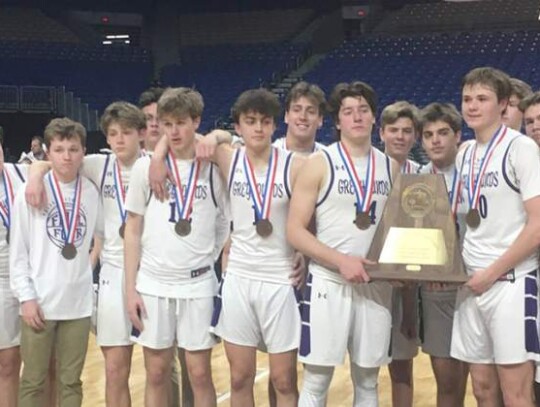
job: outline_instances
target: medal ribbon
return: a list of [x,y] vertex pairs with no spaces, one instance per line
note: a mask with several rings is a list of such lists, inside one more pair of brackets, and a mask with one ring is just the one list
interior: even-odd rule
[[182,187],[180,175],[176,161],[170,150],[167,157],[167,165],[173,174],[175,182],[174,189],[175,201],[179,219],[184,219],[188,220],[191,214],[196,188],[196,187],[201,165],[199,160],[193,160],[191,166],[187,185],[185,189]]
[[502,125],[491,139],[485,152],[481,160],[480,167],[478,174],[474,175],[474,169],[476,158],[477,144],[475,143],[473,151],[471,152],[471,156],[467,186],[469,205],[470,210],[477,208],[480,194],[480,186],[482,178],[486,170],[488,164],[494,152],[506,134],[507,130],[506,126]]
[[[459,196],[461,188],[461,180],[459,176],[458,172],[456,168],[454,170],[452,184],[451,188],[448,195],[453,216],[457,213],[457,207],[459,199]],[[438,174],[439,171],[432,162],[432,166],[431,173],[434,174]]]
[[80,215],[81,193],[82,190],[80,176],[77,175],[73,199],[73,205],[71,214],[68,213],[63,195],[57,179],[52,171],[47,175],[53,196],[60,218],[62,230],[62,238],[65,244],[74,244],[76,230],[79,223]]
[[401,173],[404,174],[410,174],[411,172],[411,165],[408,159],[403,163],[403,164],[401,167]]
[[357,207],[357,213],[362,212],[368,212],[371,203],[373,192],[375,168],[374,162],[375,158],[373,148],[370,149],[364,184],[361,183],[350,155],[344,144],[340,142],[337,146],[339,152],[355,191]]
[[263,219],[268,219],[270,215],[270,209],[273,192],[277,170],[278,156],[278,150],[273,147],[269,158],[264,191],[262,195],[257,187],[257,182],[252,165],[246,153],[244,155],[244,170],[250,193],[253,202],[257,221]]
[[4,224],[5,228],[9,231],[10,227],[10,222],[11,208],[13,203],[14,197],[12,182],[5,166],[2,172],[3,181],[4,183],[5,199],[5,203],[0,201],[0,216]]
[[114,185],[116,193],[116,198],[122,224],[125,223],[127,213],[125,209],[125,192],[121,176],[120,165],[117,159],[114,166]]

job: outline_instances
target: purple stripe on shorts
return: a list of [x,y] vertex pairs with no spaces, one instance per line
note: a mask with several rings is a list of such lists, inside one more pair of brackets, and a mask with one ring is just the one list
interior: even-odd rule
[[222,305],[222,290],[225,279],[226,278],[223,278],[220,284],[218,295],[214,297],[214,307],[211,321],[211,325],[212,327],[216,327],[221,313]]
[[301,310],[301,319],[302,323],[301,330],[301,336],[299,352],[300,356],[306,356],[310,354],[311,350],[310,310],[311,304],[311,286],[313,278],[312,273],[308,274],[307,283],[304,293],[305,300],[303,303]]
[[538,332],[538,323],[537,319],[538,313],[538,295],[537,274],[536,270],[527,275],[525,278],[525,293],[524,297],[525,305],[524,303],[525,313],[525,346],[527,352],[540,354],[540,342]]

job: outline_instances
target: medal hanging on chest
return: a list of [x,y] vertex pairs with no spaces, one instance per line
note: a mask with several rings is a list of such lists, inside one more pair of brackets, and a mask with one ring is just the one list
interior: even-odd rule
[[70,213],[67,209],[66,202],[57,179],[52,170],[48,175],[49,183],[60,220],[63,244],[61,251],[61,255],[67,260],[71,260],[75,258],[77,254],[77,249],[75,245],[75,238],[76,232],[80,219],[81,195],[82,191],[82,183],[79,175],[77,175],[72,202],[72,209]]
[[4,185],[5,201],[0,203],[0,216],[5,227],[6,231],[6,242],[9,246],[10,229],[11,217],[11,210],[13,203],[14,199],[14,195],[12,182],[6,167],[5,164],[2,173],[3,181]]
[[182,187],[180,175],[176,161],[170,150],[167,157],[167,164],[173,175],[175,183],[174,188],[174,197],[176,209],[176,220],[174,228],[176,234],[182,237],[188,236],[192,232],[191,216],[193,205],[201,163],[197,160],[193,160],[191,165],[187,184],[185,188]]
[[477,143],[474,144],[469,159],[469,167],[466,185],[469,205],[469,209],[465,219],[467,224],[470,228],[475,229],[479,227],[481,223],[481,216],[479,208],[481,185],[487,167],[497,147],[505,137],[507,131],[507,127],[503,125],[497,131],[491,139],[483,156],[480,160],[479,172],[475,174],[475,168],[477,147]]
[[373,188],[375,177],[375,154],[372,147],[369,151],[366,172],[363,185],[361,182],[351,157],[345,145],[341,142],[337,144],[338,151],[347,172],[355,193],[355,205],[356,211],[354,221],[353,221],[357,228],[361,230],[365,230],[369,229],[372,223],[369,211],[373,195]]
[[265,238],[271,235],[273,231],[273,226],[270,220],[270,215],[271,205],[278,163],[278,150],[272,147],[269,157],[264,186],[262,194],[258,187],[253,167],[248,157],[247,153],[244,153],[244,161],[243,163],[245,176],[247,181],[250,196],[252,200],[255,213],[255,225],[257,234],[262,237]]

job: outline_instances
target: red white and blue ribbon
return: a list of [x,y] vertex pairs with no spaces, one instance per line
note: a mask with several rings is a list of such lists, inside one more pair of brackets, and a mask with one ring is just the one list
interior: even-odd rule
[[470,164],[466,187],[467,187],[469,206],[470,210],[477,209],[480,195],[481,181],[492,156],[497,147],[505,137],[507,130],[506,126],[502,125],[496,132],[491,139],[485,152],[480,162],[479,172],[478,172],[475,177],[474,170],[476,160],[477,142],[474,146],[470,155]]
[[65,244],[74,244],[76,235],[76,231],[80,220],[81,193],[82,189],[80,175],[77,175],[75,186],[71,214],[67,209],[64,197],[57,179],[52,170],[48,175],[48,179],[55,204],[59,213],[62,230],[62,238]]
[[182,186],[181,179],[176,161],[171,151],[169,151],[167,158],[167,164],[174,177],[175,182],[174,189],[174,196],[178,215],[178,219],[184,219],[189,220],[191,215],[194,197],[201,164],[199,160],[194,160],[191,166],[187,184],[185,189]]
[[250,193],[253,203],[255,212],[256,220],[269,219],[270,213],[270,209],[277,169],[278,159],[278,150],[273,147],[269,159],[264,190],[262,194],[257,186],[257,182],[252,165],[247,154],[244,154],[244,170]]
[[13,206],[14,195],[12,182],[5,165],[2,173],[5,195],[5,202],[0,202],[0,216],[7,231],[11,230],[10,229],[11,213],[12,204]]
[[127,213],[125,209],[125,197],[126,199],[125,191],[121,175],[120,165],[117,159],[114,165],[113,171],[114,177],[114,185],[116,193],[116,198],[122,224],[125,223]]
[[356,197],[356,203],[357,213],[368,212],[372,199],[375,174],[375,154],[372,148],[370,149],[364,183],[362,184],[357,173],[351,157],[347,149],[344,144],[340,142],[337,145],[338,150],[353,185]]

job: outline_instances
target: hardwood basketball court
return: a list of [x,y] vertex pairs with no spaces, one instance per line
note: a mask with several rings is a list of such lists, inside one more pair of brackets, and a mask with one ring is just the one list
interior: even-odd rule
[[[101,352],[95,344],[95,337],[91,335],[86,363],[82,378],[84,389],[83,407],[105,407],[104,389],[105,385],[104,364]],[[414,407],[436,407],[436,387],[429,360],[425,354],[420,354],[415,360],[415,390]],[[353,394],[349,376],[348,365],[336,368],[330,391],[328,402],[328,407],[352,407]],[[229,405],[229,377],[228,364],[221,344],[214,349],[212,360],[213,376],[218,398],[218,406],[224,407]],[[133,407],[143,407],[145,375],[141,347],[135,344],[130,382]],[[266,355],[258,353],[258,368],[256,382],[254,390],[255,396],[255,403],[257,407],[268,407],[267,386],[268,376]],[[391,407],[390,381],[387,369],[382,367],[379,383],[380,407]],[[476,405],[471,392],[471,387],[469,382],[465,406],[472,407]],[[299,384],[301,384],[301,364],[299,366]]]

